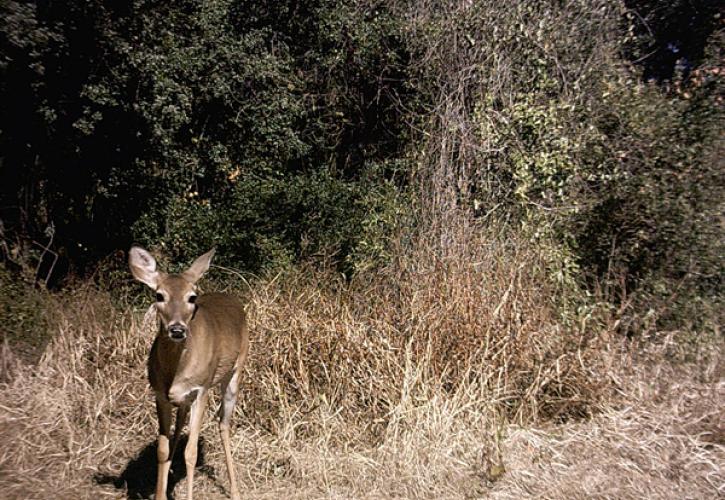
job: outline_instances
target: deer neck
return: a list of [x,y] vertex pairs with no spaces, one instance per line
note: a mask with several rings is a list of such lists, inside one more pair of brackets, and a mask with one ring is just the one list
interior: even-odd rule
[[183,342],[173,342],[165,331],[159,332],[159,351],[161,364],[167,364],[168,369],[166,373],[168,385],[181,384],[187,386],[206,385],[213,377],[214,362],[212,362],[213,354],[213,347],[210,343],[210,338],[205,335],[205,330],[193,320],[189,326],[189,335]]

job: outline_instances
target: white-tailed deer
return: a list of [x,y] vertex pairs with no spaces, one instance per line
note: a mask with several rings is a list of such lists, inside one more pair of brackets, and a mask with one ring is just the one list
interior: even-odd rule
[[[149,382],[155,393],[159,427],[158,450],[158,470],[155,500],[165,499],[169,472],[175,449],[189,409],[190,415],[188,442],[184,452],[187,476],[187,499],[192,500],[194,471],[196,463],[198,439],[211,386],[219,383],[223,397],[220,409],[219,429],[229,476],[231,497],[235,500],[239,499],[231,453],[229,429],[240,383],[240,371],[249,349],[249,337],[243,304],[236,298],[228,294],[212,293],[197,296],[196,283],[209,268],[214,249],[201,256],[182,274],[166,274],[157,270],[156,260],[144,249],[133,246],[129,252],[129,264],[133,276],[156,292],[156,307],[161,320],[159,330],[150,352],[148,363]],[[178,407],[173,437],[170,441],[172,412],[174,406]]]

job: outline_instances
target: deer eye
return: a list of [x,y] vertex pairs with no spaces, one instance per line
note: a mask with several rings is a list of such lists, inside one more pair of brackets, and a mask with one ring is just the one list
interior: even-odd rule
[[196,303],[197,295],[190,295],[188,299],[188,302],[192,304]]
[[160,293],[156,293],[156,301],[159,302],[164,302],[164,296]]

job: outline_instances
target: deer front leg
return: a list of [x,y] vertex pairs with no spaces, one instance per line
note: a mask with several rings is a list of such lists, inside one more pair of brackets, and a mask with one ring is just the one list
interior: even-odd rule
[[177,446],[180,438],[181,432],[185,424],[187,415],[188,414],[189,406],[183,405],[178,408],[177,412],[176,421],[174,429],[174,433],[173,438],[171,442],[170,453],[169,459],[172,465],[174,460],[175,452]]
[[166,494],[168,475],[171,463],[170,457],[169,442],[170,431],[172,415],[172,405],[166,400],[157,396],[156,399],[156,404],[159,427],[159,434],[157,448],[157,478],[155,500],[166,500]]
[[200,389],[198,394],[191,406],[191,414],[189,426],[189,437],[184,453],[186,465],[187,479],[187,500],[193,500],[193,478],[197,459],[198,443],[198,439],[208,398],[208,389]]

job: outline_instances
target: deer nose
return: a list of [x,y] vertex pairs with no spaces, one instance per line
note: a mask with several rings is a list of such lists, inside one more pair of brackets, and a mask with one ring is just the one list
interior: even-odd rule
[[187,335],[187,327],[181,324],[177,323],[169,326],[168,331],[169,333],[169,337],[173,340],[177,341],[181,341],[185,339]]

